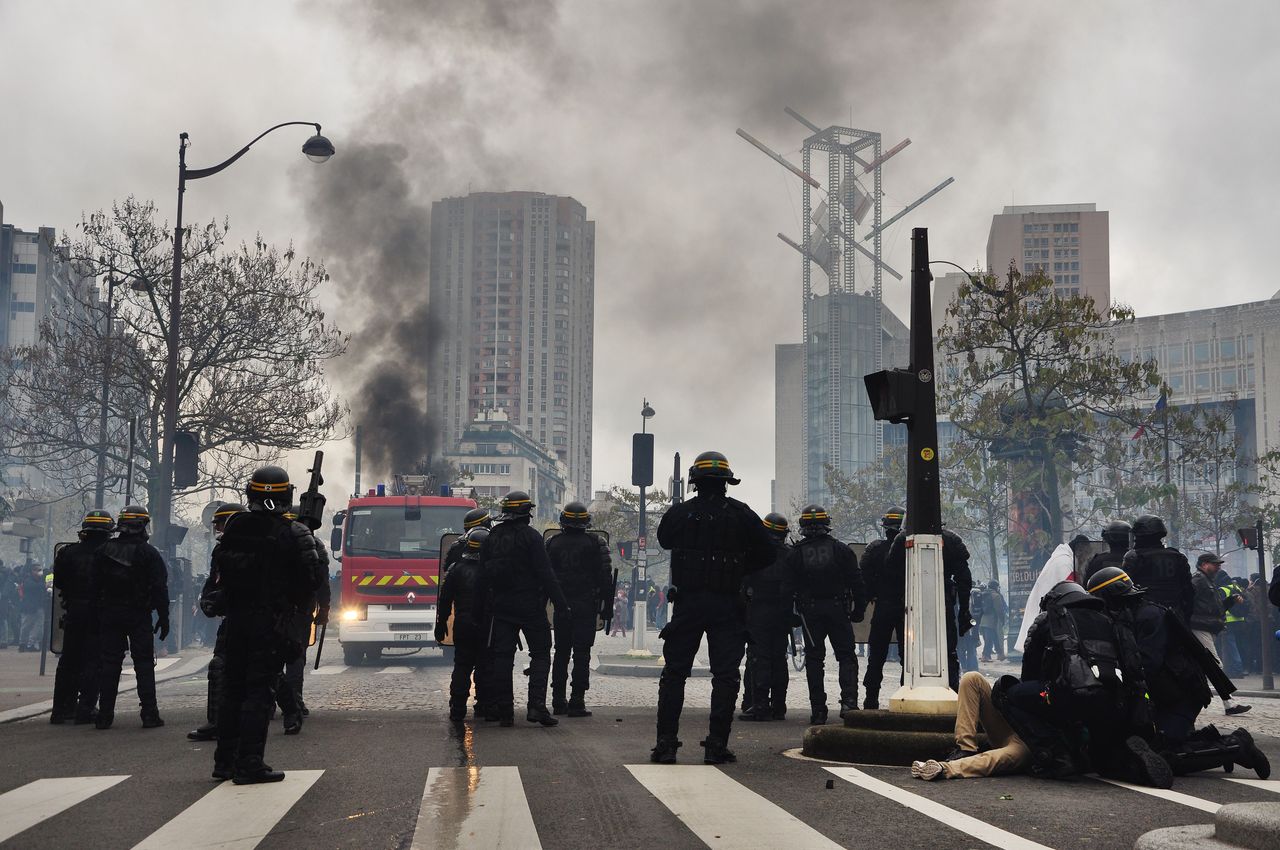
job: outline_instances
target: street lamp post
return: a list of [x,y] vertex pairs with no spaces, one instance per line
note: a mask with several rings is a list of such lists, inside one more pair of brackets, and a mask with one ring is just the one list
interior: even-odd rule
[[[637,557],[637,579],[633,588],[634,598],[632,648],[633,653],[643,653],[647,623],[647,599],[642,597],[642,592],[647,581],[647,562],[646,484],[640,482],[639,489],[638,548]],[[647,421],[656,414],[645,398],[642,409],[642,434],[647,434]],[[647,460],[651,478],[652,455]]]
[[226,160],[214,166],[198,169],[189,169],[184,161],[189,137],[186,132],[180,133],[177,208],[173,240],[173,256],[165,382],[165,393],[159,463],[160,484],[155,505],[155,528],[162,553],[171,558],[176,554],[170,532],[173,495],[173,447],[178,415],[178,378],[181,314],[181,290],[183,231],[183,201],[187,181],[213,176],[231,165],[248,152],[255,143],[270,133],[283,127],[296,125],[313,126],[317,132],[304,143],[302,150],[310,161],[320,163],[327,161],[335,152],[332,143],[321,134],[321,125],[315,122],[291,121],[276,125],[264,131]]

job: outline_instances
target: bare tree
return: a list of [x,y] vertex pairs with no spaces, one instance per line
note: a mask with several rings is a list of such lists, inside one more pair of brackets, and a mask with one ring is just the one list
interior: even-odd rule
[[[312,447],[334,436],[344,420],[344,409],[334,398],[324,374],[325,365],[344,352],[348,338],[319,309],[314,295],[327,276],[322,265],[256,239],[236,246],[227,244],[229,225],[226,221],[188,229],[184,238],[183,304],[178,367],[179,430],[197,433],[201,451],[199,482],[178,495],[242,485],[249,468],[289,450]],[[138,416],[137,462],[142,494],[155,491],[166,362],[172,246],[169,225],[158,218],[154,203],[129,198],[81,220],[78,239],[64,241],[63,252],[87,277],[116,278],[114,321],[108,325],[100,289],[88,288],[42,327],[38,344],[6,352],[3,377],[10,413],[3,432],[3,449],[37,467],[70,494],[92,488],[99,442],[98,418],[104,367],[110,376],[108,454],[109,484],[117,487],[124,468],[129,418]]]

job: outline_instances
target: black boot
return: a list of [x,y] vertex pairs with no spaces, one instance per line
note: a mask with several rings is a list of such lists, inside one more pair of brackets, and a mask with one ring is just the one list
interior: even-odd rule
[[283,717],[284,734],[289,735],[296,735],[300,733],[303,723],[303,719],[301,714],[288,714]]
[[674,738],[659,738],[655,746],[651,751],[650,760],[652,763],[663,764],[675,764],[677,760],[677,749],[682,746],[681,742]]
[[865,710],[878,710],[878,693],[874,693],[868,692],[864,698],[862,708]]
[[563,685],[557,686],[552,686],[552,711],[555,716],[564,715],[568,710],[568,704],[565,698],[565,688]]
[[704,764],[720,764],[737,762],[736,755],[727,748],[727,742],[708,738],[700,743],[704,750]]
[[187,733],[188,740],[197,741],[214,741],[217,737],[217,727],[207,723]]
[[1128,769],[1139,783],[1153,788],[1168,789],[1173,785],[1173,773],[1168,763],[1151,749],[1145,740],[1135,735],[1126,739],[1124,747]]
[[1233,755],[1232,761],[1241,766],[1254,771],[1260,779],[1265,780],[1269,778],[1271,772],[1269,762],[1266,756],[1256,745],[1250,733],[1241,727],[1230,735],[1225,736],[1223,740],[1232,741],[1237,745],[1237,753]]
[[96,709],[88,708],[78,707],[75,714],[73,722],[76,725],[84,725],[92,723],[96,720],[97,714]]
[[585,707],[585,691],[574,690],[567,705],[567,713],[569,717],[587,717],[592,716],[592,712]]
[[528,722],[537,723],[545,727],[550,727],[558,725],[558,720],[554,718],[544,705],[540,706],[530,706],[527,711],[526,718]]
[[458,722],[465,720],[466,716],[466,708],[465,704],[459,705],[451,703],[449,711],[449,721]]
[[232,782],[237,785],[244,785],[270,783],[282,781],[286,774],[282,771],[276,771],[264,763],[259,762],[255,765],[244,767],[237,766],[232,775]]
[[113,713],[109,712],[99,712],[99,713],[94,722],[96,729],[101,730],[109,729],[112,725],[113,721]]
[[141,719],[143,728],[156,728],[165,726],[163,719],[160,716],[157,708],[150,708],[141,710]]
[[212,773],[212,778],[216,781],[223,781],[232,779],[234,772],[232,765],[229,763],[218,762],[216,760]]
[[514,707],[509,705],[504,705],[497,708],[497,719],[501,727],[512,727],[514,724]]
[[824,706],[813,706],[811,710],[811,715],[809,721],[810,725],[823,725],[827,722],[828,716],[828,709]]

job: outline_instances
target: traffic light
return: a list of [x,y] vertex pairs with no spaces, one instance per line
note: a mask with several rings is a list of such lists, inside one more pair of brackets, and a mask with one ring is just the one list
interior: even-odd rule
[[621,557],[625,560],[629,560],[633,557],[634,551],[635,541],[622,541],[618,544]]
[[865,375],[864,382],[873,411],[875,420],[886,420],[895,424],[909,422],[917,412],[917,394],[920,381],[915,373],[901,369],[891,369]]
[[196,433],[187,431],[179,431],[174,433],[174,462],[173,485],[177,488],[191,487],[196,485],[199,480],[198,461],[199,457],[199,448]]

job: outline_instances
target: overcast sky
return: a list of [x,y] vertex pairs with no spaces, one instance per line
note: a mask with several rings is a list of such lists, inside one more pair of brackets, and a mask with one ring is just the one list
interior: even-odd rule
[[[886,217],[949,175],[956,183],[886,232],[885,260],[906,272],[911,226],[929,227],[932,254],[971,268],[984,256],[990,217],[1004,205],[1093,202],[1111,214],[1112,295],[1146,314],[1263,299],[1274,293],[1277,171],[1280,3],[766,2],[554,0],[432,0],[428,2],[78,2],[0,0],[0,76],[7,94],[0,124],[0,198],[9,224],[67,228],[81,215],[131,193],[174,206],[177,132],[190,132],[195,167],[221,160],[270,124],[286,120],[319,120],[339,151],[333,163],[313,167],[297,151],[307,132],[279,132],[222,175],[190,186],[187,221],[230,215],[236,237],[289,241],[351,277],[360,261],[350,246],[317,236],[334,214],[331,188],[371,145],[398,144],[417,203],[474,190],[532,190],[576,196],[596,222],[595,487],[629,479],[629,433],[638,429],[643,395],[655,406],[659,471],[669,469],[671,451],[723,450],[744,482],[738,493],[763,513],[773,472],[773,344],[800,340],[800,257],[773,234],[800,235],[800,183],[733,134],[739,125],[796,161],[805,130],[781,111],[789,105],[820,125],[848,124],[914,143],[885,167]],[[336,274],[326,297],[353,331],[364,317],[353,281]],[[350,451],[334,446],[331,503],[349,486]],[[887,279],[886,303],[905,314],[905,285]],[[360,220],[351,222],[354,237],[374,238]],[[377,200],[363,196],[351,208],[369,209]],[[357,380],[338,366],[337,384]]]

